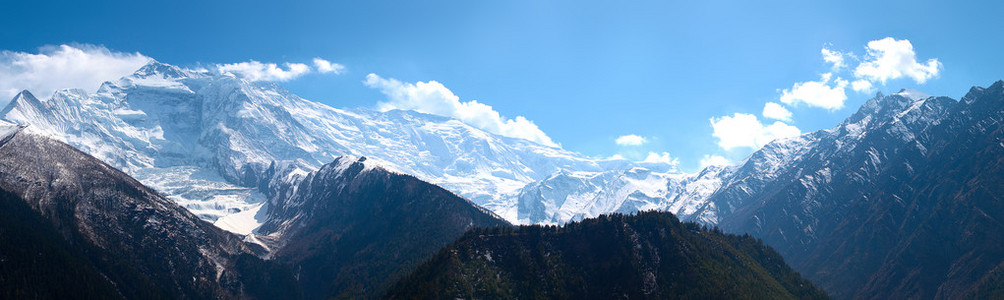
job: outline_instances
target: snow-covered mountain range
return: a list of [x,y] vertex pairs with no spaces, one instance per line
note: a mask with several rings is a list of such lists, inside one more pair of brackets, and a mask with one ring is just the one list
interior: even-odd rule
[[[60,90],[48,99],[38,99],[27,91],[21,93],[0,113],[0,117],[61,140],[120,169],[171,198],[203,218],[234,231],[248,231],[237,227],[247,227],[247,222],[222,218],[239,213],[245,221],[270,198],[270,181],[292,182],[341,155],[364,156],[383,166],[440,185],[516,223],[558,223],[620,209],[623,196],[637,194],[626,190],[572,203],[563,199],[532,199],[523,187],[544,179],[534,187],[546,187],[548,181],[570,172],[608,178],[620,178],[643,193],[660,193],[652,180],[642,183],[626,171],[643,166],[660,172],[650,172],[661,179],[686,177],[667,164],[591,158],[559,148],[541,145],[530,141],[496,135],[454,119],[410,111],[395,110],[383,112],[364,109],[338,109],[297,97],[274,82],[250,81],[228,73],[185,69],[153,61],[129,76],[104,84],[93,94],[78,90]],[[662,202],[645,202],[636,197],[629,201],[632,207],[657,208]],[[551,207],[535,213],[520,209],[524,207]]]
[[[300,98],[273,82],[248,80],[232,74],[213,71],[185,69],[153,61],[131,75],[102,85],[93,95],[79,90],[61,90],[46,100],[36,99],[28,90],[19,94],[0,114],[0,118],[21,124],[63,141],[118,168],[168,196],[201,217],[231,231],[246,234],[265,220],[259,211],[282,186],[291,186],[319,167],[343,155],[364,156],[383,167],[414,176],[452,191],[514,223],[559,224],[612,212],[630,212],[653,209],[670,211],[685,220],[718,225],[722,214],[730,214],[743,203],[723,199],[743,199],[763,188],[762,183],[792,171],[791,167],[820,144],[835,145],[837,151],[850,151],[880,110],[877,97],[838,127],[775,141],[734,166],[713,166],[696,173],[684,173],[669,164],[632,162],[620,159],[598,159],[516,138],[500,136],[451,118],[401,110],[339,109]],[[922,110],[926,94],[907,90],[891,96],[906,99],[902,107],[890,112],[908,118],[923,118],[907,112],[911,109]],[[825,180],[827,173],[823,172],[811,175],[811,180]],[[903,129],[903,139],[915,133]]]
[[[0,112],[0,119],[19,124],[0,127],[0,143],[16,131],[56,138],[123,171],[221,228],[244,235],[246,241],[268,248],[281,248],[308,223],[345,225],[329,215],[311,215],[332,206],[324,201],[346,189],[358,192],[338,199],[352,201],[380,195],[382,180],[352,181],[359,174],[386,178],[407,174],[404,187],[434,183],[494,213],[490,215],[443,191],[439,196],[478,216],[501,217],[513,223],[559,224],[614,212],[628,213],[643,210],[664,210],[676,214],[680,220],[718,226],[726,231],[749,233],[767,242],[798,270],[839,298],[905,295],[918,298],[959,295],[994,285],[1004,269],[1000,221],[1004,172],[1004,80],[985,88],[974,87],[961,101],[906,90],[890,95],[878,94],[838,126],[772,142],[735,165],[708,167],[696,173],[684,173],[668,164],[594,158],[521,139],[500,136],[451,118],[400,110],[338,109],[297,97],[275,83],[249,80],[219,71],[184,69],[152,61],[131,75],[102,85],[96,93],[73,90],[58,91],[50,99],[38,99],[25,90]],[[368,221],[378,221],[388,210],[366,206],[365,201],[346,206]],[[400,216],[388,222],[404,219],[415,200],[395,207]],[[417,216],[435,221],[436,202]],[[473,223],[457,217],[453,229],[468,229]],[[361,183],[376,184],[356,191],[345,187]]]

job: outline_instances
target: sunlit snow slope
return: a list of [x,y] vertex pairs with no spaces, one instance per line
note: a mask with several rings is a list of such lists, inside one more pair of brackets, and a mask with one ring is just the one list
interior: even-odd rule
[[[526,184],[557,176],[566,170],[577,172],[624,172],[639,165],[628,161],[594,159],[561,149],[542,145],[529,141],[492,134],[454,119],[408,111],[395,110],[384,112],[362,109],[338,109],[297,97],[273,82],[250,81],[228,73],[189,70],[153,61],[129,76],[104,84],[93,95],[79,90],[60,90],[49,99],[38,99],[26,91],[18,95],[0,114],[3,119],[25,125],[64,141],[121,169],[210,221],[241,212],[240,219],[223,222],[234,224],[256,224],[248,210],[259,209],[269,195],[268,182],[275,179],[294,180],[341,155],[365,156],[384,166],[442,186],[481,205],[514,222],[564,222],[575,216],[593,216],[609,209],[618,210],[620,201],[566,207],[573,210],[593,206],[588,212],[561,212],[559,217],[535,218],[518,216],[517,200]],[[670,165],[648,164],[668,174],[682,177]],[[645,190],[657,190],[660,183],[645,183]],[[270,167],[286,174],[270,174]],[[547,214],[559,214],[555,209]]]

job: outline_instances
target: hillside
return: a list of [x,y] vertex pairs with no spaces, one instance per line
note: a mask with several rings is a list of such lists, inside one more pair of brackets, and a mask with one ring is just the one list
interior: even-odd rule
[[[1004,148],[1001,144],[1004,134],[1004,81],[999,81],[987,88],[974,87],[960,102],[946,97],[911,96],[917,92],[875,97],[838,127],[807,134],[796,139],[775,142],[751,157],[751,162],[783,144],[799,144],[798,150],[786,156],[777,176],[744,176],[728,184],[709,198],[709,203],[735,208],[729,215],[722,215],[719,225],[728,232],[747,232],[762,239],[781,253],[794,268],[839,299],[930,298],[939,299],[954,298],[974,290],[983,278],[990,278],[994,268],[1004,262],[1004,223],[1004,205],[1000,195],[1004,188]],[[740,171],[756,175],[756,164],[746,163]]]
[[[236,236],[199,219],[188,211],[117,170],[65,144],[10,124],[0,123],[0,192],[7,217],[0,224],[0,240],[13,241],[0,247],[0,269],[5,271],[0,277],[4,290],[2,294],[17,297],[77,297],[147,299],[210,298],[298,298],[298,290],[288,269],[256,257],[256,251]],[[43,287],[49,282],[55,287]]]
[[528,226],[474,230],[442,250],[431,260],[396,284],[384,297],[391,299],[435,299],[456,298],[479,299],[601,299],[620,298],[643,299],[827,299],[826,295],[787,266],[779,255],[761,242],[751,237],[724,234],[716,229],[711,230],[692,223],[681,223],[672,214],[661,212],[643,212],[636,215],[615,214],[568,224],[562,227],[548,226]]
[[265,223],[259,228],[257,236],[273,249],[272,258],[289,265],[295,272],[307,297],[311,299],[334,297],[339,298],[365,298],[376,297],[402,276],[436,253],[439,249],[471,229],[485,227],[512,226],[495,215],[444,189],[411,176],[389,171],[364,157],[343,156],[307,175],[298,185],[286,187],[281,194],[290,196],[273,199]]

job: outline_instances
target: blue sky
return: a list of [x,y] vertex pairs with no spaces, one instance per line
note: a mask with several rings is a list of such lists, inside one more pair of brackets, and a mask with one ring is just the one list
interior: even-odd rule
[[[248,1],[156,1],[116,2],[6,1],[0,5],[0,48],[10,53],[38,53],[44,45],[79,44],[100,45],[114,52],[139,53],[166,63],[191,67],[253,61],[282,64],[288,62],[310,64],[313,58],[322,58],[346,67],[338,74],[313,72],[282,83],[301,97],[340,107],[377,107],[379,103],[405,103],[388,95],[389,86],[373,80],[366,84],[368,73],[405,85],[435,80],[464,102],[476,99],[507,119],[523,116],[563,148],[599,158],[618,155],[641,160],[650,152],[668,152],[686,170],[695,170],[706,155],[718,155],[733,161],[746,157],[756,147],[734,146],[725,150],[711,123],[739,113],[756,116],[765,127],[773,123],[762,114],[766,102],[778,103],[793,114],[784,124],[805,132],[835,126],[878,90],[890,94],[902,88],[914,88],[932,94],[959,98],[973,85],[985,86],[1004,77],[1004,40],[999,38],[1001,5],[997,2],[871,1],[789,1],[783,2],[665,1],[631,3],[574,1],[452,1],[431,3],[375,1],[298,1],[288,4]],[[855,74],[857,67],[868,60],[866,46],[887,37],[911,43],[918,65],[937,59],[934,72],[897,78]],[[838,77],[846,81],[843,107],[829,109],[797,100],[781,101],[786,89],[794,93],[796,83],[820,81],[823,73],[831,73],[827,86],[839,86]],[[845,57],[845,67],[837,69],[823,59],[822,48],[855,55]],[[851,82],[870,77],[874,87],[866,92],[853,91]],[[644,139],[642,145],[617,145],[618,137],[634,134]]]

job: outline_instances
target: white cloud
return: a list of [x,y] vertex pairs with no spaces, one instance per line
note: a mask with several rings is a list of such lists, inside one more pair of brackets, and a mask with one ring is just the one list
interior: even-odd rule
[[345,68],[342,64],[332,63],[326,60],[319,58],[314,58],[313,63],[318,72],[323,74],[326,73],[341,74]]
[[266,81],[277,81],[281,82],[293,80],[307,74],[314,72],[325,74],[341,74],[345,71],[345,66],[320,58],[312,59],[313,67],[303,63],[297,63],[287,62],[282,64],[282,67],[275,63],[263,63],[253,60],[246,62],[216,65],[216,69],[221,73],[230,73],[248,80],[255,81],[263,80]]
[[825,61],[832,64],[832,70],[837,71],[845,66],[844,60],[845,54],[841,52],[833,50],[828,49],[824,47],[821,49],[821,53]]
[[775,139],[780,138],[796,136],[802,132],[796,127],[777,121],[770,125],[766,126],[759,121],[755,115],[749,114],[736,113],[732,116],[726,116],[710,119],[713,130],[713,136],[718,138],[718,145],[725,150],[729,150],[735,148],[747,147],[757,149]]
[[464,122],[493,133],[505,136],[525,139],[549,146],[559,146],[532,122],[521,116],[517,116],[513,119],[505,119],[490,106],[473,100],[464,102],[443,85],[435,81],[408,83],[404,83],[394,79],[386,79],[371,73],[366,78],[364,84],[369,87],[378,89],[388,97],[388,101],[378,103],[378,108],[382,111],[397,109],[413,110],[426,113],[456,118]]
[[731,162],[726,158],[722,156],[716,155],[705,155],[700,161],[700,166],[702,169],[711,166],[722,166],[731,164]]
[[866,46],[867,57],[854,71],[855,76],[883,83],[890,79],[897,79],[903,77],[908,77],[921,84],[938,75],[943,65],[936,59],[930,59],[923,63],[919,63],[910,40],[896,40],[890,36],[883,39],[870,41]]
[[312,71],[308,65],[300,63],[284,63],[286,69],[280,68],[276,63],[263,63],[252,60],[247,62],[217,65],[218,70],[223,73],[231,73],[252,81],[264,80],[267,81],[288,81],[297,78]]
[[105,81],[113,80],[131,74],[152,59],[139,53],[114,52],[102,46],[86,45],[60,45],[42,47],[38,54],[10,51],[0,51],[0,92],[3,96],[0,103],[6,103],[22,90],[28,90],[41,98],[49,98],[57,89],[78,88],[93,92]]
[[627,146],[639,146],[647,142],[647,139],[638,135],[630,134],[631,135],[626,135],[618,137],[615,141],[616,145]]
[[862,79],[858,79],[860,80],[856,80],[851,83],[851,88],[855,91],[861,93],[869,93],[873,91],[874,91],[874,89],[873,85],[870,81]]
[[845,87],[850,83],[838,77],[834,80],[832,87],[830,84],[832,73],[824,73],[819,81],[812,81],[795,83],[792,88],[783,90],[780,101],[790,105],[798,103],[804,103],[811,106],[824,108],[830,110],[834,110],[842,108],[847,97],[845,93]]
[[792,121],[792,113],[781,105],[777,103],[773,102],[767,102],[763,108],[762,115],[766,118],[790,122]]
[[651,163],[664,163],[672,165],[678,165],[679,161],[677,158],[673,158],[668,152],[663,152],[659,153],[653,152],[649,152],[648,155],[642,162]]

